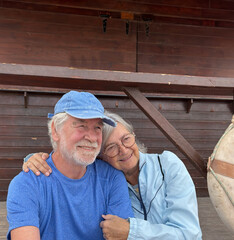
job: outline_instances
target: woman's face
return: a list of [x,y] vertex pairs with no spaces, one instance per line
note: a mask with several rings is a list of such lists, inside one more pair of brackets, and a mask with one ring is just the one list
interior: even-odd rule
[[117,125],[112,132],[104,147],[105,150],[108,146],[112,146],[113,144],[117,144],[119,148],[119,153],[117,156],[113,157],[108,157],[107,155],[103,154],[103,160],[108,162],[110,164],[115,168],[122,171],[126,174],[130,175],[131,173],[136,171],[136,167],[138,170],[139,154],[139,150],[136,143],[135,143],[130,147],[128,148],[123,145],[121,140],[128,134],[130,133],[122,124],[118,123],[117,124]]

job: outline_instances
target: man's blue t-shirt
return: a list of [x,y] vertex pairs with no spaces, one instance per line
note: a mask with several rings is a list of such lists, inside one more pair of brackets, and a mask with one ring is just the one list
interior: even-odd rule
[[42,174],[39,176],[34,175],[31,171],[28,173],[22,172],[15,177],[11,182],[9,187],[7,201],[7,215],[9,226],[8,239],[11,239],[10,234],[11,230],[24,226],[34,226],[39,228],[41,240],[63,240],[65,239],[73,240],[98,240],[103,239],[102,231],[99,225],[102,220],[101,214],[112,214],[124,218],[132,217],[133,215],[129,198],[126,180],[123,174],[106,163],[100,160],[96,160],[93,164],[89,165],[85,174],[81,179],[71,179],[66,177],[57,170],[50,156],[47,162],[54,172],[47,178]]

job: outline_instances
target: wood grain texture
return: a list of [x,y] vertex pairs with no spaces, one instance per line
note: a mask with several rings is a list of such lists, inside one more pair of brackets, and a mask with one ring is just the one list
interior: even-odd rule
[[[46,117],[48,112],[53,112],[53,106],[63,93],[50,93],[28,92],[28,108],[24,108],[23,92],[13,91],[0,91],[0,105],[1,109],[0,114],[0,191],[6,191],[10,180],[21,170],[22,161],[24,156],[32,152],[36,152],[41,151],[50,152],[51,150],[47,134]],[[232,100],[195,100],[189,113],[186,112],[186,99],[160,98],[152,98],[151,96],[150,101],[156,108],[182,135],[199,153],[205,162],[212,152],[215,145],[231,121],[232,114],[230,106]],[[160,130],[153,125],[153,124],[133,102],[124,96],[113,96],[97,95],[106,109],[118,113],[133,124],[138,139],[145,144],[149,152],[154,153],[160,153],[166,150],[173,151],[184,163],[193,179],[197,192],[198,196],[208,196],[206,181],[183,154],[166,138]],[[7,196],[5,192],[2,196]]]

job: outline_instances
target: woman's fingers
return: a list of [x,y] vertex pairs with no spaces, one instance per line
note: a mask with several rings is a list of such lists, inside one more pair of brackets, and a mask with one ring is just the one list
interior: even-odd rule
[[40,171],[38,169],[34,164],[33,162],[26,162],[25,165],[26,163],[27,168],[31,170],[35,175],[39,176],[40,175]]
[[52,172],[52,170],[45,160],[47,159],[49,155],[46,153],[37,153],[35,154],[29,158],[27,162],[23,164],[23,169],[26,173],[28,170],[26,169],[31,169],[36,175],[40,175],[40,172],[44,174],[45,176],[49,176]]

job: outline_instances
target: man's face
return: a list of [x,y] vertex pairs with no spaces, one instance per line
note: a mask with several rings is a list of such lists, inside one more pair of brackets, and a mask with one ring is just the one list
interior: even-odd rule
[[103,123],[101,119],[79,119],[69,116],[69,117],[58,132],[59,138],[57,142],[58,147],[57,149],[66,160],[73,164],[76,164],[86,166],[94,162],[96,158],[100,151],[102,139],[102,131]]

